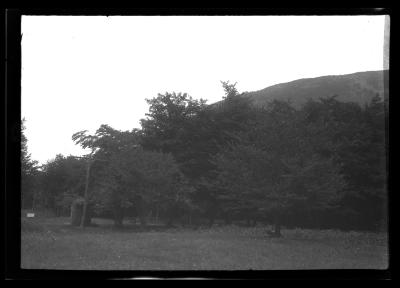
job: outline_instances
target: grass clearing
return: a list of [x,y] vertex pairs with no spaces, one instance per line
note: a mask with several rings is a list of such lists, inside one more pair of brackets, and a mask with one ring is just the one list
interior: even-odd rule
[[134,226],[128,226],[124,229],[114,230],[111,220],[93,219],[98,227],[82,228],[69,226],[69,218],[34,217],[36,218],[23,218],[21,240],[21,267],[28,269],[106,270],[240,270],[333,269],[386,269],[388,264],[387,234],[381,233],[357,232],[345,232],[329,230],[282,229],[283,238],[268,238],[265,227],[218,226],[210,229],[199,229],[195,230],[182,228],[167,229],[160,227],[150,227],[144,231]]

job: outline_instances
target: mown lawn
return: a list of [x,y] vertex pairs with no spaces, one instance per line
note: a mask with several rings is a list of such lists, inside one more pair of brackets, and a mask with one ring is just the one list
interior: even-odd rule
[[23,218],[21,240],[21,267],[29,269],[108,270],[240,270],[252,269],[256,270],[295,269],[386,269],[388,264],[387,235],[382,233],[352,232],[343,232],[331,230],[307,230],[301,229],[281,230],[285,238],[269,238],[265,232],[265,227],[255,227],[251,228],[232,226],[225,226],[196,230],[179,228],[171,229],[158,228],[142,230],[128,224],[126,229],[114,230],[109,221],[98,219],[93,220],[100,226],[87,228],[71,227],[68,218],[40,218]]

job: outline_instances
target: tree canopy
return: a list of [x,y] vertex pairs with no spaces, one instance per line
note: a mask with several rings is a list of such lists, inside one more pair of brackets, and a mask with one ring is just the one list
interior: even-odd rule
[[[274,100],[261,107],[253,104],[245,94],[238,93],[236,83],[222,82],[225,94],[219,102],[207,105],[204,99],[197,100],[184,93],[166,93],[147,100],[149,111],[141,122],[141,128],[128,131],[120,131],[102,124],[93,136],[86,131],[80,131],[71,136],[75,143],[91,150],[89,154],[81,158],[58,156],[43,167],[40,184],[43,201],[48,207],[67,207],[75,197],[83,195],[87,163],[91,163],[89,182],[90,202],[94,211],[111,211],[117,224],[122,224],[123,216],[132,213],[140,216],[144,222],[145,216],[154,213],[171,222],[180,212],[209,219],[211,225],[215,218],[257,220],[273,222],[278,234],[280,225],[290,225],[374,229],[386,221],[386,136],[387,108],[378,95],[363,107],[355,103],[338,101],[336,96],[307,101],[300,107],[293,106],[291,102]],[[26,151],[26,138],[22,137],[22,173],[28,175],[34,166]]]

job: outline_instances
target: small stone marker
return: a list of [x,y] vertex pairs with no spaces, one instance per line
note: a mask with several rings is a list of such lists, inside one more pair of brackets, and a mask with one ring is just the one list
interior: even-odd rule
[[30,218],[32,218],[36,215],[33,213],[27,213],[27,217]]

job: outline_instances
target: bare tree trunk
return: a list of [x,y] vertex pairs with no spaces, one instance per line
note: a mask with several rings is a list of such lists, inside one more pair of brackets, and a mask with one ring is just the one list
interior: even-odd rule
[[78,202],[74,201],[71,206],[71,225],[75,226],[79,226],[81,224],[82,220],[82,207]]
[[281,234],[281,228],[280,215],[275,215],[274,228],[274,232],[273,232],[275,237],[279,237],[283,236]]
[[83,213],[80,226],[82,227],[86,226],[87,222],[87,211],[89,198],[88,191],[89,182],[90,174],[91,163],[91,159],[88,160],[86,175],[86,179],[84,196]]
[[274,233],[276,237],[280,237],[282,236],[281,233],[281,227],[280,223],[275,223],[274,232]]
[[123,225],[123,221],[124,215],[123,211],[121,207],[115,207],[114,210],[114,225],[117,227],[122,227]]
[[84,224],[84,226],[89,226],[93,223],[91,222],[92,214],[92,208],[90,204],[87,205],[86,215],[84,215],[85,217],[83,218]]
[[36,188],[33,193],[32,206],[32,211],[35,211],[36,205],[36,192],[37,194]]
[[157,206],[156,211],[156,225],[160,224],[159,223],[159,209]]
[[274,218],[274,224],[273,222],[274,227],[274,231],[267,231],[270,237],[280,237],[282,236],[281,232],[281,228],[280,215],[275,214],[273,218]]

